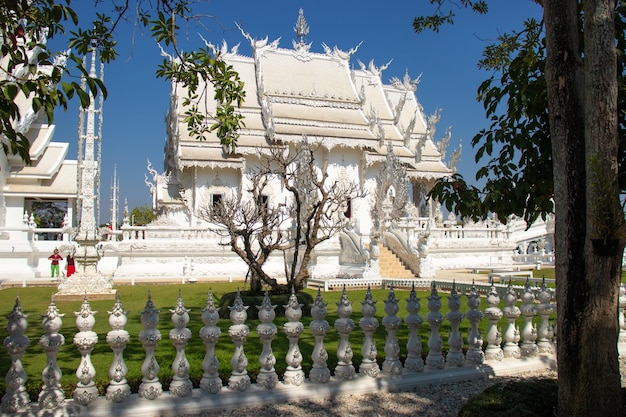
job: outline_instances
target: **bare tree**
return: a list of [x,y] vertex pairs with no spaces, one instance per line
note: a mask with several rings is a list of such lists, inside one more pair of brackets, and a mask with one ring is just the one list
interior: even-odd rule
[[[248,266],[251,291],[260,293],[264,284],[270,286],[273,291],[284,291],[292,288],[301,289],[309,275],[308,269],[314,248],[319,244],[331,238],[350,221],[345,215],[348,206],[354,199],[365,196],[358,184],[341,178],[330,180],[327,172],[315,165],[315,151],[305,139],[293,147],[272,146],[268,149],[259,150],[259,164],[248,173],[249,186],[238,195],[225,196],[216,206],[203,209],[203,217],[218,226],[213,231],[228,238],[223,244],[230,247]],[[280,284],[265,272],[263,267],[274,251],[282,251],[284,256],[286,285]],[[280,202],[270,200],[270,189],[272,185],[280,185],[285,198]]]

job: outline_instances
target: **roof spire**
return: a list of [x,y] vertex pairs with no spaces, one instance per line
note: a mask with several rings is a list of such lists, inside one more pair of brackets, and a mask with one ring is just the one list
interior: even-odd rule
[[309,28],[307,23],[304,17],[304,13],[302,7],[299,10],[299,15],[294,30],[298,39],[299,43],[303,44],[305,43],[305,39],[309,32]]

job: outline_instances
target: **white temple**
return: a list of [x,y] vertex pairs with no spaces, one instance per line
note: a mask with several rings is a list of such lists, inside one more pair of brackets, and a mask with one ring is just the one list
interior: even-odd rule
[[[258,162],[258,154],[276,145],[291,147],[304,139],[317,146],[316,165],[332,179],[356,183],[368,196],[351,200],[346,212],[351,226],[318,248],[310,272],[312,278],[361,277],[378,273],[376,244],[380,241],[381,250],[391,252],[404,262],[408,277],[433,278],[438,269],[513,264],[515,256],[528,253],[531,244],[536,253],[550,252],[552,231],[550,221],[525,231],[525,223],[516,220],[504,226],[496,219],[476,224],[445,216],[438,205],[424,197],[437,179],[454,173],[461,149],[446,155],[452,129],[437,131],[439,109],[427,117],[415,94],[420,77],[384,80],[383,73],[387,66],[351,60],[359,45],[347,52],[322,44],[319,53],[305,40],[309,30],[301,10],[291,47],[280,47],[279,41],[258,40],[242,31],[243,41],[251,43],[252,56],[239,55],[237,47],[220,46],[221,57],[236,70],[245,84],[246,99],[240,111],[246,119],[235,149],[225,149],[214,134],[202,142],[189,136],[181,103],[187,94],[179,84],[171,84],[170,109],[166,122],[167,139],[162,173],[149,164],[147,180],[159,218],[148,225],[131,225],[127,206],[122,226],[100,245],[99,271],[116,279],[175,278],[192,281],[200,277],[225,279],[245,277],[248,268],[224,243],[201,213],[226,196],[243,192],[248,174]],[[49,273],[47,257],[57,242],[40,239],[49,230],[30,219],[30,201],[45,199],[67,203],[66,224],[52,225],[50,238],[71,239],[66,228],[76,224],[77,177],[76,161],[66,161],[67,144],[50,142],[54,127],[40,124],[35,121],[25,128],[32,140],[33,167],[24,167],[18,159],[0,156],[2,200],[0,222],[5,240],[0,242],[0,264],[12,265],[10,270],[0,270],[0,278],[45,277]],[[266,266],[269,274],[284,275],[283,254],[276,254]],[[268,205],[285,201],[285,193],[278,181],[267,196]],[[362,262],[345,262],[362,251],[370,251]],[[208,99],[207,110],[214,113],[217,103]],[[208,85],[207,97],[213,97],[212,87]]]

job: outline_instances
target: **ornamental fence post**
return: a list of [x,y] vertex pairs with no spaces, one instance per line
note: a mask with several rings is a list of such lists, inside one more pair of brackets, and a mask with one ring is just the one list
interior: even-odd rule
[[47,358],[47,363],[42,373],[42,378],[43,386],[38,398],[38,402],[41,409],[53,409],[62,406],[65,402],[65,395],[61,387],[60,382],[62,374],[57,362],[57,357],[61,346],[65,343],[65,339],[62,334],[58,333],[62,326],[62,317],[65,315],[59,312],[52,295],[46,314],[42,315],[42,327],[45,332],[40,338],[39,343],[46,354]]
[[420,300],[417,296],[415,290],[415,285],[413,284],[409,298],[406,307],[408,313],[404,320],[409,330],[409,335],[406,347],[407,349],[407,357],[405,361],[405,368],[411,371],[418,372],[422,372],[424,369],[424,361],[421,356],[422,349],[422,345],[419,333],[419,329],[424,319],[419,315],[420,305]]
[[385,347],[385,359],[382,366],[383,372],[389,375],[400,375],[403,369],[402,364],[399,359],[400,348],[398,342],[396,333],[401,324],[401,320],[396,316],[399,310],[398,301],[392,286],[391,286],[386,300],[384,310],[386,315],[383,319],[383,325],[387,332]]
[[6,383],[6,391],[2,399],[1,407],[2,411],[11,413],[26,409],[29,405],[30,401],[30,397],[26,389],[25,384],[27,380],[27,376],[22,364],[21,359],[25,351],[30,345],[30,340],[24,334],[28,327],[27,316],[22,309],[19,297],[16,297],[15,304],[11,313],[8,317],[7,329],[10,334],[4,340],[4,346],[11,358],[11,363],[5,379]]
[[310,381],[316,383],[327,383],[330,379],[330,371],[327,365],[328,355],[324,345],[324,337],[329,329],[329,324],[325,319],[327,313],[326,304],[323,300],[320,287],[318,290],[317,295],[311,308],[311,315],[313,319],[309,326],[315,341],[314,348],[312,354],[312,368],[309,375]]
[[359,367],[359,372],[374,378],[379,375],[380,369],[376,361],[377,353],[376,343],[373,337],[374,332],[379,327],[379,322],[374,316],[376,312],[376,300],[374,302],[369,284],[364,301],[361,302],[362,306],[361,311],[363,315],[359,322],[359,327],[363,330],[364,338],[361,351],[362,357],[362,361]]
[[272,349],[272,341],[277,333],[277,327],[273,322],[276,316],[275,309],[277,305],[272,305],[267,290],[261,305],[257,306],[258,310],[258,317],[261,322],[257,327],[256,330],[262,342],[263,346],[261,354],[259,358],[259,373],[257,377],[257,384],[265,388],[270,389],[275,388],[278,382],[278,377],[275,369],[276,359]]
[[109,316],[109,324],[112,330],[107,333],[106,340],[110,346],[114,353],[114,358],[109,370],[110,382],[106,392],[106,399],[117,403],[125,401],[131,395],[131,389],[126,378],[128,370],[123,358],[123,352],[130,339],[129,332],[123,329],[127,323],[127,314],[122,305],[119,291],[116,296],[116,301],[112,311],[108,312]]
[[158,314],[161,311],[156,309],[152,301],[151,295],[149,291],[147,303],[141,314],[141,322],[144,328],[139,334],[139,338],[144,348],[146,355],[141,368],[143,377],[138,391],[139,396],[149,400],[153,400],[157,398],[163,393],[162,386],[158,376],[160,368],[155,356],[155,350],[158,343],[161,339],[161,334],[157,327],[159,320]]
[[94,381],[96,371],[91,361],[91,353],[98,341],[98,335],[92,330],[95,324],[95,316],[96,312],[91,311],[90,304],[85,295],[80,311],[75,312],[76,318],[76,325],[79,331],[74,337],[73,343],[77,346],[81,356],[81,360],[79,366],[76,371],[76,376],[78,380],[77,386],[73,395],[74,401],[80,405],[87,406],[93,402],[98,398],[98,390]]

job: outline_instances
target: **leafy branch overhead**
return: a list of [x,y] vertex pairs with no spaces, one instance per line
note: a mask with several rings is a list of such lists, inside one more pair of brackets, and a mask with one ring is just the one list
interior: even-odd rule
[[[88,107],[92,99],[100,94],[106,99],[107,91],[103,82],[88,72],[83,57],[96,50],[102,63],[116,60],[118,42],[115,37],[115,29],[128,21],[150,29],[155,41],[174,46],[175,59],[161,65],[156,71],[156,76],[180,82],[190,93],[184,104],[187,108],[186,119],[191,136],[205,140],[208,133],[215,131],[222,144],[235,147],[238,131],[243,125],[243,116],[237,112],[245,97],[243,85],[237,73],[208,48],[182,53],[177,48],[178,27],[174,19],[188,22],[200,19],[201,15],[195,15],[188,0],[161,0],[155,4],[141,0],[111,1],[109,13],[98,13],[84,27],[80,27],[79,16],[71,6],[71,0],[43,0],[21,1],[14,0],[0,3],[0,58],[3,64],[0,70],[0,142],[6,155],[17,155],[26,163],[30,163],[30,143],[25,134],[32,122],[39,117],[45,117],[45,123],[53,123],[55,109],[67,110],[69,101],[77,97],[83,109]],[[206,97],[207,82],[211,84],[215,92],[214,98],[220,103],[215,114],[208,114],[200,103],[211,98]],[[56,37],[67,39],[67,51],[52,51],[46,42]],[[106,5],[101,0],[93,0],[94,6],[100,9]]]

